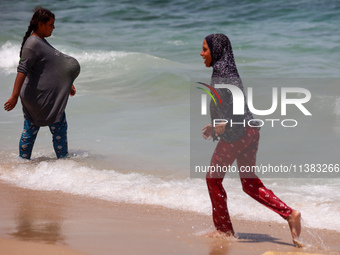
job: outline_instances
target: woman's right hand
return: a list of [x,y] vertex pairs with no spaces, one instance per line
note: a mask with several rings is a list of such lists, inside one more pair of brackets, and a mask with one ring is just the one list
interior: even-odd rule
[[4,109],[7,111],[11,111],[16,106],[20,92],[22,86],[26,77],[26,74],[19,72],[18,71],[14,84],[13,91],[11,96],[4,105]]
[[209,124],[202,128],[203,131],[202,136],[206,139],[210,140],[212,137],[213,132],[212,125],[213,124]]
[[4,109],[7,111],[10,111],[15,108],[16,105],[18,100],[18,98],[19,97],[11,96],[4,105]]
[[76,90],[74,85],[72,85],[70,92],[70,96],[72,97],[76,94]]

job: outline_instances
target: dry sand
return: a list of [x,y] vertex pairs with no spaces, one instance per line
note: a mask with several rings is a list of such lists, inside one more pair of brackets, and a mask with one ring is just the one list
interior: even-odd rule
[[0,181],[0,255],[24,254],[31,255],[67,255],[86,254],[90,255],[135,254],[193,254],[202,255],[254,254],[279,255],[316,253],[321,254],[340,254],[340,233],[334,231],[303,228],[302,237],[310,246],[304,249],[293,247],[288,224],[283,221],[282,224],[257,222],[232,219],[238,239],[226,239],[208,238],[203,235],[214,230],[211,217],[194,213],[180,211],[157,206],[125,204],[84,197],[53,191],[37,191],[19,188]]

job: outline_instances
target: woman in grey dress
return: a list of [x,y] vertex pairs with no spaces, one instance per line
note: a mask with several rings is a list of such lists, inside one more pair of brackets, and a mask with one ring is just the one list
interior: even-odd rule
[[80,66],[77,60],[58,51],[47,42],[45,38],[51,36],[54,27],[55,15],[49,10],[39,7],[35,12],[31,20],[23,40],[20,53],[20,61],[17,70],[18,71],[14,85],[13,92],[11,96],[4,105],[5,110],[10,111],[16,106],[19,95],[21,100],[24,116],[24,127],[20,141],[19,148],[19,154],[21,158],[30,159],[34,143],[38,132],[41,126],[49,126],[51,132],[53,136],[53,143],[54,149],[58,158],[62,158],[68,156],[67,133],[67,125],[65,111],[69,95],[74,96],[76,92],[73,82],[79,74],[80,70]]

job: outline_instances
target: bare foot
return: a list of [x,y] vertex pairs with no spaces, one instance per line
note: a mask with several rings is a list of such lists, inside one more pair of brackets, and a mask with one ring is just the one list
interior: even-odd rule
[[217,230],[216,231],[209,233],[205,234],[206,237],[213,238],[217,238],[224,239],[232,237],[234,237],[234,232],[232,231],[224,232]]
[[295,210],[294,209],[290,216],[287,217],[287,220],[291,231],[292,239],[293,237],[293,242],[297,247],[301,248],[306,246],[299,238],[301,231],[301,214],[299,211]]

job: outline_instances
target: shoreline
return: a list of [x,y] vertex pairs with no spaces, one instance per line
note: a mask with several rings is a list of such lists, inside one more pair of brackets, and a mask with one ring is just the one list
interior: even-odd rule
[[[212,217],[196,213],[170,209],[160,206],[130,204],[113,202],[55,191],[39,191],[20,188],[0,181],[0,241],[1,247],[23,247],[37,255],[44,254],[41,250],[58,249],[64,250],[65,254],[86,254],[90,255],[123,254],[252,254],[263,254],[270,251],[274,254],[296,254],[301,253],[340,254],[340,233],[335,231],[306,228],[303,227],[301,236],[304,241],[312,246],[304,249],[296,248],[292,243],[288,223],[262,222],[232,219],[237,238],[222,239],[205,237],[204,234],[214,231]],[[8,255],[15,254],[8,251]]]

